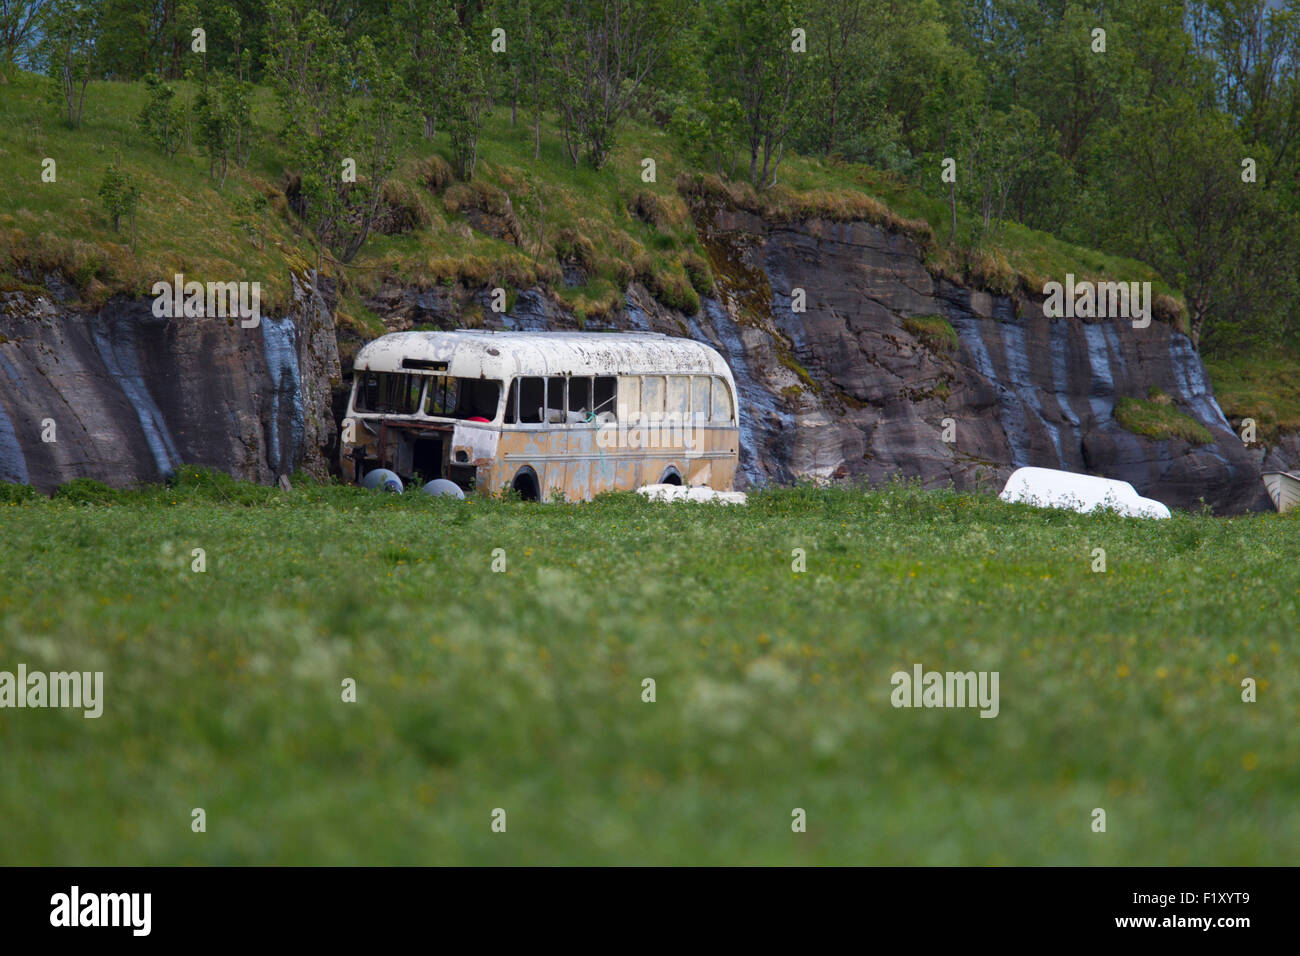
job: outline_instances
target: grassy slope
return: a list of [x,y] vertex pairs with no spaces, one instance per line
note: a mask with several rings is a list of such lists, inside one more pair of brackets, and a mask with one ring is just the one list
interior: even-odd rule
[[1206,366],[1225,414],[1235,420],[1252,417],[1256,420],[1259,440],[1274,442],[1281,433],[1300,433],[1300,354],[1285,348],[1277,348],[1267,353],[1261,352],[1206,360]]
[[[279,126],[273,96],[260,89],[254,102],[258,141],[249,170],[234,169],[221,193],[209,182],[203,157],[188,149],[169,161],[139,135],[134,121],[145,99],[142,84],[94,83],[88,91],[84,128],[72,132],[44,97],[44,81],[26,74],[0,89],[0,178],[16,187],[0,192],[0,287],[20,285],[12,259],[34,264],[39,272],[58,267],[77,280],[90,303],[122,290],[145,295],[154,281],[180,271],[198,280],[244,278],[261,281],[266,308],[275,309],[288,294],[290,265],[315,261],[315,252],[289,214],[281,190],[284,170],[274,132]],[[448,209],[449,192],[437,196],[419,184],[431,154],[446,154],[445,137],[412,143],[400,160],[396,177],[403,194],[420,204],[427,225],[401,236],[376,236],[353,264],[333,269],[343,276],[342,320],[367,336],[382,333],[382,325],[360,300],[389,276],[417,283],[501,284],[511,290],[543,280],[580,313],[597,316],[616,306],[628,278],[639,274],[665,289],[689,296],[688,262],[705,258],[675,183],[685,169],[665,132],[628,123],[606,170],[570,166],[555,128],[544,122],[541,158],[533,160],[532,132],[525,116],[513,127],[504,108],[489,118],[480,144],[479,180],[510,195],[524,232],[524,250],[471,229],[464,216]],[[948,213],[945,203],[877,170],[793,155],[780,171],[785,207],[851,210],[876,200],[898,217],[927,225],[938,240],[928,254],[934,269],[1002,287],[1065,275],[1156,280],[1149,267],[1061,242],[1054,237],[1013,224],[1003,227],[995,243],[972,258],[958,250],[969,237],[971,220],[960,219],[958,249],[947,247]],[[1300,399],[1291,387],[1300,358],[1283,354],[1261,361],[1254,356],[1211,363],[1211,374],[1226,412],[1258,419],[1266,436],[1300,428]],[[105,167],[117,156],[144,187],[134,252],[127,236],[111,232],[96,195]],[[555,249],[579,237],[595,256],[589,280],[577,289],[562,288]],[[258,194],[271,198],[259,248],[239,225],[240,205]],[[664,212],[658,229],[631,214],[628,204],[642,191],[658,197]],[[48,156],[58,161],[58,184],[41,183],[41,160]],[[642,184],[640,160],[648,155],[658,162],[658,182]],[[1156,291],[1177,295],[1157,280]]]
[[[1156,523],[1007,506],[985,497],[894,488],[877,491],[787,489],[754,496],[748,508],[654,505],[625,494],[584,506],[438,501],[300,484],[289,493],[203,478],[88,505],[63,498],[0,506],[0,661],[5,669],[103,669],[107,704],[97,722],[64,711],[6,711],[0,721],[0,863],[948,863],[1295,864],[1300,843],[1300,658],[1293,654],[1300,580],[1292,555],[1296,520],[1274,515],[1228,520],[1181,515]],[[931,670],[999,670],[1001,714],[891,708],[891,674],[919,662]],[[1259,703],[1240,701],[1242,677],[1259,680]],[[507,836],[489,833],[491,811],[508,810]],[[191,808],[206,808],[208,833],[190,833]],[[792,808],[808,811],[808,834],[790,833]],[[342,678],[357,679],[359,703],[340,702]],[[1108,833],[1090,832],[1092,808],[1108,811]],[[190,572],[191,548],[206,548],[207,573]],[[791,572],[791,548],[807,549],[807,573]],[[657,703],[640,701],[642,678],[657,680]],[[1108,572],[1092,574],[1093,548],[1106,548]],[[490,571],[494,548],[506,550],[507,573]]]
[[[277,240],[300,252],[303,246],[281,200],[267,220],[268,247],[260,253],[235,225],[234,202],[255,192],[278,195],[283,171],[273,132],[278,126],[273,97],[259,89],[255,113],[259,139],[250,169],[234,172],[223,194],[208,184],[204,159],[191,149],[168,161],[136,131],[135,118],[145,100],[141,84],[95,83],[89,89],[83,129],[70,131],[44,97],[44,81],[26,74],[0,89],[0,175],[24,187],[0,195],[0,225],[13,249],[30,250],[41,232],[52,234],[51,242],[87,243],[105,251],[75,250],[92,261],[94,275],[109,289],[144,290],[154,277],[182,265],[223,278],[239,272],[264,276],[264,284],[288,288],[273,244]],[[398,167],[397,177],[423,205],[430,225],[402,236],[376,238],[347,272],[357,288],[372,288],[385,273],[429,283],[462,276],[481,281],[485,270],[524,281],[556,278],[555,241],[569,229],[589,239],[606,261],[591,287],[560,294],[595,305],[617,292],[615,278],[644,259],[660,273],[682,276],[680,257],[701,249],[675,186],[678,175],[691,172],[678,159],[670,136],[655,128],[628,123],[605,170],[570,166],[554,126],[544,121],[541,158],[533,160],[532,130],[525,116],[513,127],[504,107],[490,117],[481,136],[478,179],[509,192],[524,227],[527,251],[469,230],[464,217],[448,211],[445,201],[417,187],[423,161],[434,151],[446,156],[445,138],[412,142]],[[947,205],[897,180],[867,168],[792,155],[781,167],[782,187],[793,192],[875,196],[902,217],[928,222],[935,236],[948,236]],[[998,268],[1029,277],[1061,274],[1155,278],[1147,266],[1062,243],[1048,235],[1009,224],[986,254]],[[105,167],[118,154],[147,192],[138,217],[138,252],[109,230],[95,195]],[[630,199],[643,190],[661,197],[667,216],[657,229],[628,212]],[[60,161],[58,185],[40,183],[40,160],[49,155]],[[657,160],[657,183],[645,184],[640,178],[642,157]],[[958,240],[969,237],[970,221],[962,218]],[[178,83],[181,101],[191,96],[187,83]],[[936,265],[951,264],[940,248]],[[62,249],[46,249],[53,264]]]

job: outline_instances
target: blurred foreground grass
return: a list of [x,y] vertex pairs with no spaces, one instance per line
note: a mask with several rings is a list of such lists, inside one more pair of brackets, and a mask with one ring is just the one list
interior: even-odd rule
[[[1164,523],[1036,510],[983,497],[897,487],[876,491],[790,488],[753,495],[747,508],[654,504],[623,494],[585,505],[436,500],[301,483],[288,494],[189,470],[174,487],[111,493],[79,483],[50,501],[4,488],[0,504],[0,670],[103,670],[105,705],[98,721],[74,711],[0,709],[0,864],[493,863],[1295,864],[1300,856],[1300,667],[1296,652],[1300,522],[1272,515],[1227,520],[1180,515]],[[891,675],[917,663],[928,669],[1000,672],[1000,716],[981,720],[976,710],[893,709]],[[1242,678],[1258,680],[1258,703],[1241,702]],[[193,807],[206,809],[207,833],[190,832]],[[807,811],[807,833],[791,833],[792,809]],[[341,702],[341,681],[356,679],[358,702]],[[1091,832],[1094,807],[1107,810],[1107,833]],[[507,833],[490,831],[493,809],[506,809]],[[193,548],[205,549],[206,573],[191,571]],[[656,703],[641,702],[645,677],[656,680]],[[1094,548],[1105,548],[1107,572],[1093,574]],[[794,548],[806,550],[807,572],[792,572]],[[507,571],[493,573],[493,549],[503,549]]]

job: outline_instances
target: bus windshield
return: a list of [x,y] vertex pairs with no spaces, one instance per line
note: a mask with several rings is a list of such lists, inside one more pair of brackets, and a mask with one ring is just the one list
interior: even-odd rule
[[461,420],[478,419],[492,422],[496,417],[503,384],[499,380],[459,378],[438,376],[430,379],[424,410],[427,416],[450,418]]
[[399,373],[365,372],[359,379],[355,403],[356,411],[395,415],[416,415],[423,408],[424,415],[461,420],[480,419],[490,421],[495,420],[503,384],[497,380],[460,378]]

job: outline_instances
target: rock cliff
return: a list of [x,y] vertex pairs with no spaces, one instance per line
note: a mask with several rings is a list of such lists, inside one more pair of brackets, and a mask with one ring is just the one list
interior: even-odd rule
[[332,302],[327,284],[313,290],[309,279],[296,279],[292,304],[284,316],[263,316],[259,327],[244,329],[236,319],[155,318],[151,299],[114,299],[92,313],[62,305],[55,294],[37,297],[25,292],[0,293],[0,480],[29,483],[46,491],[76,477],[90,477],[118,486],[167,478],[180,463],[202,464],[267,484],[300,468],[324,477],[337,430],[330,406],[330,389],[340,378]]
[[[1145,495],[1183,509],[1206,503],[1222,514],[1268,507],[1259,473],[1265,449],[1244,447],[1219,409],[1200,361],[1185,334],[1160,320],[1138,330],[1125,320],[1048,319],[1038,298],[989,294],[932,275],[912,238],[869,224],[807,220],[774,223],[732,207],[695,209],[716,282],[694,317],[664,307],[635,282],[608,326],[696,336],[716,346],[731,363],[741,393],[743,486],[808,477],[883,481],[895,476],[920,478],[926,485],[997,489],[1015,466],[1037,465],[1123,478]],[[121,484],[164,477],[181,462],[209,465],[263,483],[302,468],[320,475],[330,470],[343,386],[329,284],[295,280],[293,306],[252,331],[223,320],[156,319],[147,300],[116,300],[89,314],[59,303],[54,279],[47,297],[11,292],[0,297],[0,478],[49,488],[79,475]],[[542,330],[578,328],[579,322],[542,289],[521,290],[508,314],[492,314],[486,290],[417,289],[391,282],[366,300],[390,329],[476,325]],[[1118,401],[1155,395],[1208,430],[1210,442],[1149,438],[1124,429],[1115,418]],[[1285,443],[1267,451],[1269,466],[1289,466],[1296,449]],[[58,441],[42,441],[42,422],[54,420]]]

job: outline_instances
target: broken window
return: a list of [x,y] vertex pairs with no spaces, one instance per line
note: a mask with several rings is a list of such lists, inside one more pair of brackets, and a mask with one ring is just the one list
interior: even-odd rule
[[425,406],[425,413],[430,416],[449,417],[453,415],[458,399],[459,379],[444,377],[437,377],[431,379]]
[[511,386],[505,419],[506,423],[540,423],[543,419],[545,380],[537,377],[515,378]]
[[402,373],[362,372],[357,389],[355,406],[358,411],[388,414],[415,414],[419,408],[420,396],[424,381],[422,376]]
[[455,418],[461,420],[478,418],[490,421],[495,419],[500,398],[501,382],[496,380],[457,378],[438,376],[430,379],[425,404],[425,414],[435,417]]
[[613,421],[616,416],[616,401],[618,380],[612,376],[603,376],[594,378],[592,410],[597,421]]
[[546,421],[550,423],[563,423],[565,419],[565,385],[566,381],[563,376],[553,376],[546,379]]
[[585,421],[591,419],[591,399],[592,379],[588,377],[570,377],[568,384],[568,410],[581,416],[581,420]]
[[490,421],[495,420],[500,400],[501,382],[496,380],[480,379],[460,379],[460,388],[458,401],[455,407],[455,417],[462,420],[471,419],[483,419]]

